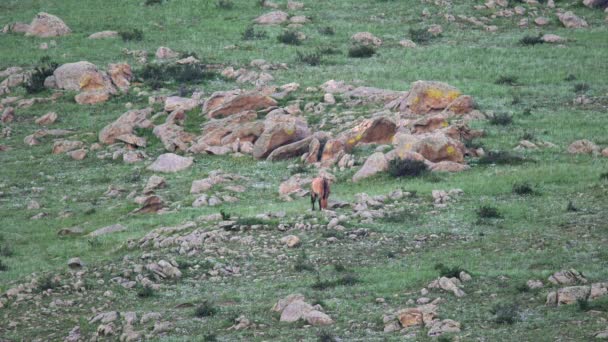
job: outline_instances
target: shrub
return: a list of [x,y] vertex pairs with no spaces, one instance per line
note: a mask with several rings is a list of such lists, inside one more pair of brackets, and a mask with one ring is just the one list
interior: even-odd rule
[[502,216],[497,208],[489,206],[481,206],[481,207],[477,209],[477,214],[480,219],[496,219],[504,217]]
[[536,193],[533,189],[531,185],[528,183],[517,183],[513,185],[512,192],[515,194],[522,195],[533,195]]
[[503,85],[510,85],[512,86],[517,85],[517,80],[519,79],[515,76],[511,75],[502,75],[504,76],[500,76],[495,82],[496,84]]
[[522,45],[533,45],[545,43],[544,42],[542,38],[542,35],[537,35],[539,36],[525,36],[518,42]]
[[298,272],[308,271],[312,271],[314,270],[314,266],[310,263],[307,255],[304,249],[301,249],[301,251],[294,265],[294,270]]
[[40,279],[38,285],[38,289],[40,292],[55,288],[59,285],[58,284],[55,280],[51,274],[49,274]]
[[490,124],[495,125],[506,126],[512,124],[513,120],[512,116],[506,113],[501,113],[497,114],[494,114],[489,120]]
[[569,212],[578,212],[579,210],[574,204],[572,201],[569,201],[566,209]]
[[500,324],[513,324],[519,320],[519,316],[518,309],[517,305],[513,304],[495,304],[491,310],[491,314],[495,315],[494,322]]
[[389,166],[388,170],[389,174],[395,177],[401,177],[405,176],[414,177],[420,176],[425,174],[428,172],[428,168],[426,164],[422,161],[416,160],[395,158],[389,162]]
[[335,33],[335,29],[329,26],[325,26],[318,29],[319,33],[323,35],[334,35]]
[[531,141],[535,140],[536,138],[534,134],[530,132],[525,132],[521,137],[520,139],[522,140],[526,140]]
[[222,208],[220,211],[221,216],[223,221],[226,221],[230,219],[231,215],[232,214],[225,212]]
[[568,74],[564,79],[564,81],[570,81],[568,82],[576,80],[578,78],[573,74]]
[[603,172],[605,173],[600,174],[600,180],[608,180],[608,172]]
[[267,38],[267,33],[264,31],[256,31],[254,27],[250,26],[243,32],[242,36],[242,40],[249,41],[254,40],[258,40]]
[[38,66],[36,66],[28,82],[23,86],[28,94],[33,94],[41,92],[45,90],[44,82],[47,77],[52,76],[55,70],[58,66],[58,64],[50,60],[50,57],[46,56],[41,58]]
[[434,266],[434,269],[438,271],[440,277],[444,277],[451,278],[455,277],[458,278],[461,272],[466,272],[466,270],[459,266],[450,267],[446,266],[442,263],[439,263]]
[[334,55],[341,54],[341,51],[332,47],[322,47],[318,49],[318,52],[324,55]]
[[307,53],[303,53],[299,51],[297,51],[297,61],[300,63],[307,64],[313,66],[317,66],[321,64],[321,53],[317,51],[315,52]]
[[348,52],[348,56],[352,58],[369,58],[373,56],[376,52],[376,50],[371,46],[357,45],[351,47]]
[[232,9],[234,8],[234,4],[233,1],[229,0],[218,0],[216,4],[216,7],[222,9]]
[[277,40],[282,43],[288,45],[300,45],[301,41],[297,32],[293,31],[286,31],[277,36]]
[[516,164],[520,164],[526,161],[524,157],[518,156],[506,151],[490,151],[479,159],[477,163],[484,165],[490,164],[501,165],[511,164],[512,165]]
[[205,335],[204,334],[203,341],[208,342],[216,342],[217,340],[217,335],[213,333],[209,333]]
[[410,27],[409,32],[410,39],[414,42],[418,44],[425,44],[430,42],[434,37],[428,30],[424,28],[420,29],[415,29],[411,28]]
[[346,271],[346,267],[340,263],[338,263],[333,265],[335,271],[338,272],[344,272]]
[[195,316],[200,318],[201,317],[208,317],[212,316],[216,314],[218,310],[215,307],[210,301],[206,300],[196,307],[195,312]]
[[337,341],[337,340],[333,334],[328,330],[322,330],[317,333],[318,341],[319,342],[332,342]]
[[394,211],[389,213],[381,218],[381,222],[402,224],[407,222],[411,222],[418,221],[419,217],[414,213],[410,211],[406,210],[400,210]]
[[573,90],[577,93],[582,93],[587,92],[590,88],[590,86],[586,83],[577,83],[576,85],[575,83]]
[[132,29],[134,30],[126,31],[119,31],[119,35],[122,39],[122,40],[126,42],[129,41],[142,41],[143,39],[143,31],[138,29]]
[[155,293],[153,288],[149,286],[144,286],[140,284],[139,283],[136,289],[138,298],[139,297],[142,298],[148,298],[154,296]]
[[339,286],[351,286],[359,282],[359,279],[354,274],[348,274],[340,278],[333,280],[328,280],[322,281],[319,275],[317,275],[317,279],[315,283],[311,287],[316,290],[323,290],[334,287]]
[[176,64],[172,65],[158,64],[147,64],[138,72],[138,76],[146,83],[154,89],[159,89],[164,83],[171,82],[190,84],[213,78],[217,76],[217,73],[207,70],[204,65],[196,64],[182,65]]
[[5,265],[1,259],[0,260],[0,272],[3,272],[8,270],[8,266],[6,264]]
[[307,173],[308,171],[307,167],[303,164],[296,164],[295,167],[290,168],[290,174],[293,175],[298,174]]
[[163,0],[146,0],[144,4],[147,6],[158,5],[162,4]]
[[14,254],[13,250],[11,246],[7,244],[2,244],[4,245],[0,246],[0,256],[9,257],[13,255]]

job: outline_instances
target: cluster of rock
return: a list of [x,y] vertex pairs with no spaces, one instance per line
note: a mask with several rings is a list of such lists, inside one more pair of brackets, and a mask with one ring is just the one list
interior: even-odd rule
[[272,311],[277,312],[281,314],[280,319],[281,322],[294,322],[302,320],[313,326],[324,326],[333,324],[334,322],[328,315],[323,312],[323,308],[319,305],[311,305],[305,302],[305,297],[300,294],[292,294],[280,300],[273,306]]
[[[567,286],[548,293],[546,301],[546,305],[563,305],[574,304],[580,301],[592,301],[604,296],[608,295],[608,283],[599,282],[588,285]],[[548,278],[548,281],[556,285],[564,285],[587,284],[588,281],[581,273],[574,269],[573,269],[556,272]]]
[[18,22],[4,26],[2,33],[23,33],[27,36],[34,36],[44,38],[51,37],[64,36],[72,33],[71,29],[67,26],[63,20],[56,16],[45,12],[39,12],[33,19],[29,25],[24,23]]
[[608,147],[602,149],[591,141],[586,139],[584,139],[575,141],[568,146],[567,152],[571,154],[583,154],[600,155],[604,157],[608,157]]
[[437,299],[436,303],[431,303],[418,306],[414,308],[410,308],[402,309],[392,314],[388,314],[383,316],[384,328],[384,332],[389,332],[400,331],[405,334],[411,334],[412,338],[417,333],[416,329],[423,327],[428,329],[427,335],[431,337],[440,336],[446,333],[455,333],[460,332],[461,326],[459,322],[449,319],[441,319],[437,318],[438,305],[441,301]]

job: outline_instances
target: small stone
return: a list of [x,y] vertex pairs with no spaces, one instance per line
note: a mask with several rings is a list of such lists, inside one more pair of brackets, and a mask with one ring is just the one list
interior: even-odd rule
[[74,258],[69,259],[68,264],[69,267],[73,269],[77,269],[83,267],[83,264],[80,258],[76,257]]
[[297,236],[293,235],[290,235],[283,237],[281,240],[282,243],[286,245],[290,248],[296,247],[300,245],[301,243],[301,241]]

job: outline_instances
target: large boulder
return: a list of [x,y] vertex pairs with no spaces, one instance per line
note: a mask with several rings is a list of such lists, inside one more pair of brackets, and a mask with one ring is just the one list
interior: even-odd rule
[[159,138],[162,142],[166,150],[172,152],[177,150],[186,151],[194,138],[192,134],[185,132],[183,127],[177,125],[172,123],[167,123],[160,125],[156,126],[153,130],[153,134]]
[[583,140],[578,140],[571,143],[567,149],[568,153],[573,154],[595,154],[599,152],[600,148],[596,144],[591,141],[586,139],[581,139]]
[[[273,161],[276,160],[281,160],[295,157],[300,156],[310,151],[310,147],[313,146],[314,148],[313,139],[318,143],[321,141],[325,141],[330,137],[324,132],[316,132],[315,134],[299,141],[280,147],[276,149],[268,156],[267,160]],[[318,153],[318,150],[315,152]]]
[[414,135],[402,133],[396,135],[393,141],[396,153],[401,158],[409,152],[416,152],[422,155],[428,160],[432,162],[450,161],[463,164],[464,160],[465,146],[459,141],[455,140],[440,132],[434,132],[432,133],[426,133],[418,135]]
[[473,102],[471,97],[461,97],[462,95],[458,89],[443,82],[427,81],[417,81],[412,84],[411,90],[403,97],[392,102],[387,105],[389,108],[396,109],[402,112],[410,112],[414,114],[424,114],[441,111],[448,109],[455,113],[460,114],[468,113],[473,110]]
[[159,156],[147,169],[151,171],[160,172],[171,173],[181,171],[186,169],[190,167],[193,163],[193,157],[182,157],[178,155],[171,153],[167,153]]
[[322,166],[327,167],[332,165],[345,155],[346,142],[344,138],[335,138],[333,139],[329,139],[323,147],[320,160],[322,164]]
[[108,73],[113,83],[116,87],[122,91],[126,92],[129,88],[133,75],[130,65],[126,63],[119,63],[115,64],[109,64],[108,69]]
[[261,136],[255,142],[252,155],[258,159],[265,158],[275,149],[284,145],[304,139],[310,135],[310,131],[306,122],[300,117],[295,117],[290,115],[280,114],[268,114],[264,122],[264,130]]
[[53,74],[57,88],[67,90],[79,91],[83,90],[87,91],[105,89],[113,93],[114,88],[109,77],[98,70],[97,66],[87,61],[81,61],[79,62],[63,64],[56,69]]
[[211,98],[205,103],[204,110],[207,114],[209,118],[219,118],[228,116],[239,113],[244,111],[265,109],[277,105],[276,101],[270,97],[255,91],[241,93],[240,94],[228,93],[213,94]]
[[101,103],[108,101],[110,97],[110,93],[106,91],[102,90],[94,90],[82,92],[76,95],[75,98],[76,103],[83,105],[90,105],[94,104]]
[[571,11],[566,11],[568,12],[558,13],[557,15],[561,23],[567,28],[583,28],[588,27],[588,26],[587,22],[583,19],[577,16]]
[[201,153],[209,146],[215,146],[232,144],[237,141],[254,143],[264,130],[264,123],[260,121],[253,121],[257,118],[257,114],[253,111],[246,111],[221,119],[210,120],[202,129],[202,134],[192,146],[190,151],[196,153]]
[[254,20],[257,24],[266,25],[274,25],[281,24],[287,21],[289,17],[290,16],[286,13],[282,11],[275,11],[264,14],[258,17]]
[[25,35],[43,37],[53,37],[67,35],[71,33],[70,29],[59,17],[43,12],[39,12],[35,17],[31,23]]
[[368,143],[385,144],[391,142],[398,126],[396,124],[392,119],[387,116],[380,116],[370,119],[366,119],[346,133],[346,150],[349,151],[356,145],[360,143]]
[[356,182],[360,180],[365,178],[370,177],[380,172],[387,171],[389,164],[385,156],[382,152],[376,152],[369,157],[359,171],[352,178],[353,182]]
[[185,111],[189,111],[195,108],[199,105],[198,101],[194,99],[181,97],[177,96],[169,96],[165,101],[164,110],[168,112],[172,112],[176,110]]
[[154,124],[148,119],[153,109],[149,108],[129,111],[122,115],[114,122],[104,127],[100,132],[98,137],[100,142],[106,144],[111,144],[116,142],[117,137],[126,134],[132,134],[135,128],[151,128]]
[[88,39],[98,39],[115,38],[119,36],[119,34],[117,31],[113,31],[107,30],[106,31],[102,31],[94,33],[88,36]]

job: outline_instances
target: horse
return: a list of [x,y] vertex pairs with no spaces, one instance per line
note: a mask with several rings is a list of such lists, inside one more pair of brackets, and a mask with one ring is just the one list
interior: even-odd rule
[[320,176],[312,180],[311,185],[311,195],[312,211],[316,210],[315,209],[315,202],[318,198],[319,204],[319,210],[327,209],[328,199],[330,192],[330,183],[328,179],[324,177]]

